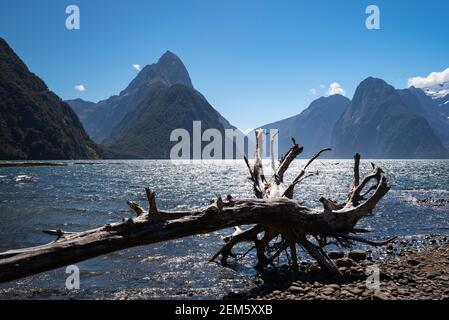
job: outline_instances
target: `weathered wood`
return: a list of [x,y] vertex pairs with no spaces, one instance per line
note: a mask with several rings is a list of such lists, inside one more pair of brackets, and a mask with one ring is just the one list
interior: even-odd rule
[[[306,169],[320,154],[328,149],[321,150],[309,161],[293,181],[286,188],[283,183],[283,175],[293,160],[303,149],[295,143],[280,163],[270,181],[265,178],[262,163],[262,133],[258,129],[256,133],[258,141],[254,167],[244,158],[252,179],[256,199],[235,199],[229,195],[224,200],[220,197],[210,205],[181,212],[164,211],[157,208],[155,194],[149,188],[145,189],[149,207],[148,212],[135,202],[128,201],[128,205],[136,213],[137,217],[82,232],[68,232],[60,230],[47,230],[46,233],[57,237],[56,241],[43,245],[0,253],[0,282],[8,281],[71,264],[119,250],[171,240],[194,235],[209,233],[219,230],[233,227],[237,230],[231,235],[224,238],[226,243],[210,260],[214,260],[221,256],[221,263],[226,264],[229,257],[237,257],[232,252],[234,245],[243,242],[253,242],[258,262],[257,267],[263,268],[274,263],[274,259],[290,247],[293,268],[297,270],[296,242],[314,258],[324,270],[338,275],[339,271],[323,249],[329,237],[347,246],[352,240],[373,245],[383,245],[392,241],[392,239],[379,243],[349,234],[363,231],[355,227],[359,220],[370,215],[377,204],[389,190],[386,178],[381,168],[374,167],[374,171],[359,183],[358,164],[360,157],[355,157],[354,179],[346,202],[339,204],[324,198],[319,199],[323,204],[323,208],[310,209],[303,206],[301,201],[292,199],[294,186],[306,176]],[[273,241],[279,241],[275,247],[277,251],[270,257],[268,248]],[[251,226],[243,231],[238,226]],[[312,243],[310,238],[316,239],[317,244]],[[283,191],[290,189],[288,196]],[[367,188],[373,182],[372,186]]]
[[150,188],[145,188],[147,199],[149,204],[149,208],[148,212],[153,215],[157,215],[158,214],[158,210],[156,204],[155,195],[156,194],[149,189]]
[[322,153],[327,151],[331,151],[331,149],[330,148],[326,148],[321,150],[310,159],[303,168],[300,172],[289,185],[285,190],[282,195],[282,196],[286,196],[288,198],[292,198],[293,196],[293,191],[295,186],[300,182],[301,182],[305,174],[307,169],[313,161],[317,159]]
[[315,245],[304,237],[298,240],[298,241],[303,248],[318,262],[322,269],[323,269],[328,272],[328,273],[337,275],[341,275],[341,273],[323,249]]
[[297,260],[296,244],[294,241],[290,241],[289,244],[292,259],[292,263],[293,271],[297,273],[298,271],[299,273],[299,268]]
[[[315,258],[319,257],[327,265],[328,261],[320,256],[314,248],[308,245],[303,239],[304,235],[317,234],[330,236],[350,233],[359,219],[370,214],[375,205],[389,189],[383,176],[375,192],[368,200],[356,207],[350,207],[330,212],[316,209],[304,208],[298,201],[284,198],[272,199],[245,199],[233,200],[231,206],[227,200],[223,202],[223,206],[221,212],[215,204],[185,212],[170,212],[160,211],[159,216],[152,216],[147,213],[142,214],[130,223],[129,220],[82,232],[63,234],[58,240],[49,244],[0,254],[0,281],[4,282],[32,274],[45,271],[122,249],[165,241],[198,234],[208,233],[222,229],[242,225],[252,225],[269,226],[271,232],[281,233],[287,240],[299,242]],[[257,233],[260,229],[252,229],[251,236]],[[244,237],[245,233],[241,233],[240,237]]]

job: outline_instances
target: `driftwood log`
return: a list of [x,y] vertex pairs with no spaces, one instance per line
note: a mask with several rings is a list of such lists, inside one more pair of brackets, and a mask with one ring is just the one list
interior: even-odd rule
[[[290,184],[284,184],[284,174],[292,162],[304,150],[293,140],[293,146],[277,163],[272,159],[274,174],[269,180],[264,175],[261,157],[264,131],[259,129],[256,133],[256,150],[255,161],[253,165],[245,158],[256,198],[244,199],[235,199],[231,196],[219,198],[209,205],[183,212],[164,211],[157,208],[155,194],[149,188],[145,189],[148,200],[148,211],[135,202],[128,201],[128,205],[136,213],[136,217],[82,232],[67,232],[60,230],[49,230],[43,231],[57,237],[55,241],[44,245],[0,253],[0,282],[5,282],[75,263],[119,250],[195,235],[209,233],[222,229],[234,227],[236,231],[231,235],[224,238],[225,244],[210,260],[215,260],[220,257],[223,264],[227,263],[229,257],[240,257],[233,252],[234,246],[242,242],[250,242],[254,244],[250,249],[255,249],[258,261],[257,268],[263,268],[274,264],[274,260],[281,254],[290,252],[289,260],[294,271],[298,268],[296,252],[298,245],[317,261],[323,270],[336,275],[341,274],[323,248],[331,242],[347,247],[354,242],[362,242],[371,245],[384,245],[395,238],[379,243],[354,235],[368,230],[355,228],[359,220],[372,214],[373,210],[389,189],[384,172],[373,164],[373,172],[361,180],[359,170],[360,157],[357,153],[354,158],[354,178],[345,202],[337,203],[329,199],[321,198],[322,208],[313,209],[302,206],[302,202],[292,198],[295,186],[311,175],[307,173],[307,167],[327,149],[322,150],[309,160]],[[240,226],[249,226],[243,232]]]

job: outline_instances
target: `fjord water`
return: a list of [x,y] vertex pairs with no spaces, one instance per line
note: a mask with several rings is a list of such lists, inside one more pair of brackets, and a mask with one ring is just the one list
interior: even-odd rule
[[[242,161],[196,162],[175,163],[168,161],[108,161],[78,162],[68,161],[67,166],[59,167],[0,168],[0,251],[47,243],[55,238],[40,232],[45,229],[62,229],[68,231],[79,231],[117,221],[134,214],[126,206],[126,200],[134,200],[146,206],[146,201],[143,188],[148,186],[156,191],[158,206],[164,209],[181,210],[207,204],[218,195],[230,194],[236,197],[252,197],[252,187],[249,181],[246,167]],[[96,258],[77,264],[81,272],[81,287],[79,291],[69,291],[65,288],[66,274],[63,268],[0,285],[0,299],[15,298],[139,299],[144,298],[219,298],[231,291],[242,289],[255,274],[253,257],[249,256],[228,268],[208,262],[208,258],[220,248],[222,235],[229,234],[232,230],[223,231],[125,250]],[[437,207],[421,204],[416,200],[428,198],[449,198],[449,160],[376,160],[375,163],[383,168],[392,186],[391,190],[376,208],[374,216],[363,221],[360,225],[372,230],[369,237],[373,238],[397,235],[403,237],[420,235],[449,233],[449,216],[448,207]],[[352,160],[317,160],[310,168],[310,172],[320,172],[316,176],[309,178],[295,189],[295,198],[303,200],[305,205],[311,207],[319,206],[318,199],[323,196],[336,200],[344,200],[352,177]],[[299,160],[294,162],[287,174],[286,181],[290,181],[303,165],[305,160]],[[370,161],[362,161],[361,167],[362,173],[368,173],[371,169]]]

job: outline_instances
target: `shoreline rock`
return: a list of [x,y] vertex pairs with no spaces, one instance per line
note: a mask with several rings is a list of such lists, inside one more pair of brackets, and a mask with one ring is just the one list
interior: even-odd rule
[[342,278],[330,277],[321,271],[315,262],[301,262],[301,271],[297,274],[293,274],[287,266],[282,266],[275,270],[269,270],[260,275],[262,284],[256,286],[245,292],[234,293],[223,298],[226,299],[286,300],[415,300],[430,299],[434,300],[449,299],[449,242],[447,236],[425,236],[424,241],[424,247],[414,247],[415,239],[408,241],[399,241],[391,247],[385,249],[385,253],[374,259],[361,250],[352,250],[341,259],[341,254],[335,255],[339,259],[334,260],[342,273]]

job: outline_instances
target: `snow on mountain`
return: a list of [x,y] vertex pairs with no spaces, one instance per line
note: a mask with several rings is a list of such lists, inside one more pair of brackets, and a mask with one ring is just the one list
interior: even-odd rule
[[426,93],[426,94],[434,99],[439,99],[443,98],[448,95],[449,95],[449,81],[447,82],[441,83],[427,87],[421,89]]

